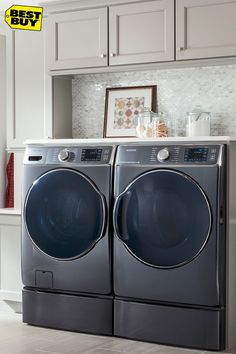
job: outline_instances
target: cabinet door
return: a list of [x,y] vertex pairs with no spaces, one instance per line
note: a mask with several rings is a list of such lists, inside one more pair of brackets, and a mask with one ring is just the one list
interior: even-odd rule
[[176,58],[178,60],[214,57],[229,56],[236,55],[236,0],[176,0],[176,45],[177,47]]
[[22,297],[21,292],[22,292],[21,269],[21,242],[20,238],[21,232],[21,217],[19,214],[11,215],[5,215],[1,213],[0,216],[0,243],[1,241],[0,256],[1,261],[0,268],[0,276],[1,280],[0,289],[0,296],[1,300],[13,302],[22,302]]
[[139,63],[143,63],[174,60],[174,0],[158,0],[146,2],[109,7],[109,29],[110,61],[110,65],[130,64]]
[[25,146],[23,144],[26,139],[39,139],[43,138],[45,134],[44,130],[45,104],[45,77],[44,54],[44,30],[39,32],[31,31],[11,31],[7,38],[7,146],[10,148]]
[[61,14],[57,14],[50,16],[49,22],[50,46],[50,69],[52,70],[91,67],[101,67],[107,65],[107,8],[84,10],[73,12],[69,12]]

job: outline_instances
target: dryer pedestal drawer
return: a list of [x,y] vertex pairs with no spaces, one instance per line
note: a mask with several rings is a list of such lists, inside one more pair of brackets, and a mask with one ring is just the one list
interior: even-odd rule
[[114,333],[116,336],[165,344],[203,349],[218,350],[222,350],[224,321],[224,310],[189,308],[142,303],[115,299],[114,310]]
[[23,288],[23,322],[33,325],[45,327],[90,333],[95,334],[112,335],[112,305],[113,299],[108,297],[94,297],[53,293],[27,289]]

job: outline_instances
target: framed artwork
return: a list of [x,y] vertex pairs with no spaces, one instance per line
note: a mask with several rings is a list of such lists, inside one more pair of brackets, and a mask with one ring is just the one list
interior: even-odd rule
[[106,90],[105,107],[104,124],[104,128],[103,137],[135,137],[135,120],[138,115],[143,111],[144,107],[149,107],[152,111],[156,111],[156,98],[157,86],[154,85],[150,86],[125,87],[107,88]]

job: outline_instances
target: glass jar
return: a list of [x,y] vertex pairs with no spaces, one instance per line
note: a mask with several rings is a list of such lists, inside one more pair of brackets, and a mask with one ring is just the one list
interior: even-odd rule
[[164,112],[160,112],[158,113],[153,113],[152,120],[152,136],[155,137],[168,137],[169,135],[169,122],[168,122],[166,114]]
[[199,136],[210,136],[210,112],[204,112],[194,111],[192,112],[187,112],[187,114],[186,135],[190,137]]
[[152,112],[149,107],[144,107],[144,108],[143,112],[138,115],[136,119],[136,136],[140,138],[148,138],[152,137],[152,123],[151,125],[152,117]]

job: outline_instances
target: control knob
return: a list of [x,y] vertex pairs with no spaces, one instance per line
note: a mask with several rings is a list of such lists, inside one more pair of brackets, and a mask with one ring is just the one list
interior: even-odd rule
[[58,157],[59,161],[63,162],[64,161],[68,161],[71,155],[70,151],[68,149],[64,149],[60,151],[58,155]]
[[168,149],[167,148],[163,148],[165,149],[162,149],[158,152],[157,157],[158,161],[161,162],[165,161],[169,158],[170,154]]

